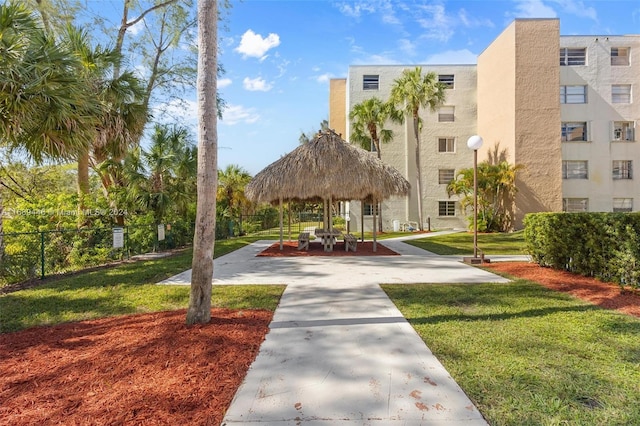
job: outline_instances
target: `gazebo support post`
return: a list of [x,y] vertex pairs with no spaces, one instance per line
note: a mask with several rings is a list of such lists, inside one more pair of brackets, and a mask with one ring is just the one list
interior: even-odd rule
[[333,239],[333,229],[332,208],[332,198],[330,195],[328,203],[328,210],[329,236],[330,240],[329,243],[330,247],[330,251],[332,252],[334,248]]
[[283,249],[283,200],[281,196],[279,199],[279,221],[280,241],[280,251],[284,250]]
[[373,252],[376,252],[377,246],[377,240],[376,236],[377,232],[377,204],[375,199],[372,200],[373,212]]
[[291,242],[291,219],[292,221],[291,214],[291,201],[289,200],[287,204],[288,206],[288,241]]
[[364,205],[365,201],[364,199],[360,201],[361,211],[361,216],[360,220],[361,232],[361,240],[364,244]]
[[322,228],[325,230],[328,229],[327,209],[327,200],[325,199],[323,199],[323,224]]

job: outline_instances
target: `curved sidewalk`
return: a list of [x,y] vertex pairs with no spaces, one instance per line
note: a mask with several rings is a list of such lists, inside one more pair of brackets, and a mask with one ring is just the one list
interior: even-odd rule
[[[259,353],[224,418],[225,425],[487,425],[483,417],[382,290],[379,283],[462,283],[509,282],[504,278],[462,263],[457,258],[438,256],[396,240],[386,240],[382,243],[402,256],[350,257],[299,257],[279,258],[254,256],[274,242],[260,241],[215,260],[214,284],[283,284],[287,285]],[[190,284],[190,270],[162,282],[162,284]]]

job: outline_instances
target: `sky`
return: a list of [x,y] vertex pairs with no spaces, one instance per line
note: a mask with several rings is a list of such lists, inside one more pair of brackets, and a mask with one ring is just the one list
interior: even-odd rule
[[[309,134],[318,130],[322,121],[328,118],[329,80],[333,78],[346,78],[350,65],[384,64],[423,65],[436,64],[475,64],[480,53],[516,18],[560,18],[560,35],[607,35],[640,34],[640,0],[481,0],[459,1],[433,0],[242,0],[230,0],[232,7],[224,12],[224,20],[219,29],[219,60],[226,71],[218,80],[218,90],[228,105],[218,123],[218,166],[220,170],[232,164],[238,165],[253,175],[297,147],[301,133]],[[186,95],[187,110],[181,113],[180,123],[192,128],[194,136],[197,130],[196,90],[191,96]],[[85,0],[93,3],[104,13],[112,0]]]

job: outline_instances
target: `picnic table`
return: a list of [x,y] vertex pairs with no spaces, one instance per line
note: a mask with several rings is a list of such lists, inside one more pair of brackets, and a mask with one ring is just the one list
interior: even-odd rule
[[331,252],[336,244],[336,239],[341,236],[342,236],[342,232],[338,230],[327,230],[319,228],[316,228],[314,232],[315,236],[320,239],[323,246],[325,252]]

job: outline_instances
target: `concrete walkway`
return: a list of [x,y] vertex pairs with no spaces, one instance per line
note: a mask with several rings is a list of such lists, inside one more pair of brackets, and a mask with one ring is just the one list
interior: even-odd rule
[[[382,290],[379,283],[463,283],[508,282],[506,279],[460,262],[458,258],[438,256],[396,240],[384,240],[383,244],[402,255],[367,257],[254,257],[274,241],[260,241],[217,259],[214,268],[214,284],[283,284],[287,286],[259,352],[223,421],[224,425],[485,425],[483,417]],[[190,284],[190,270],[162,282],[162,284]]]

